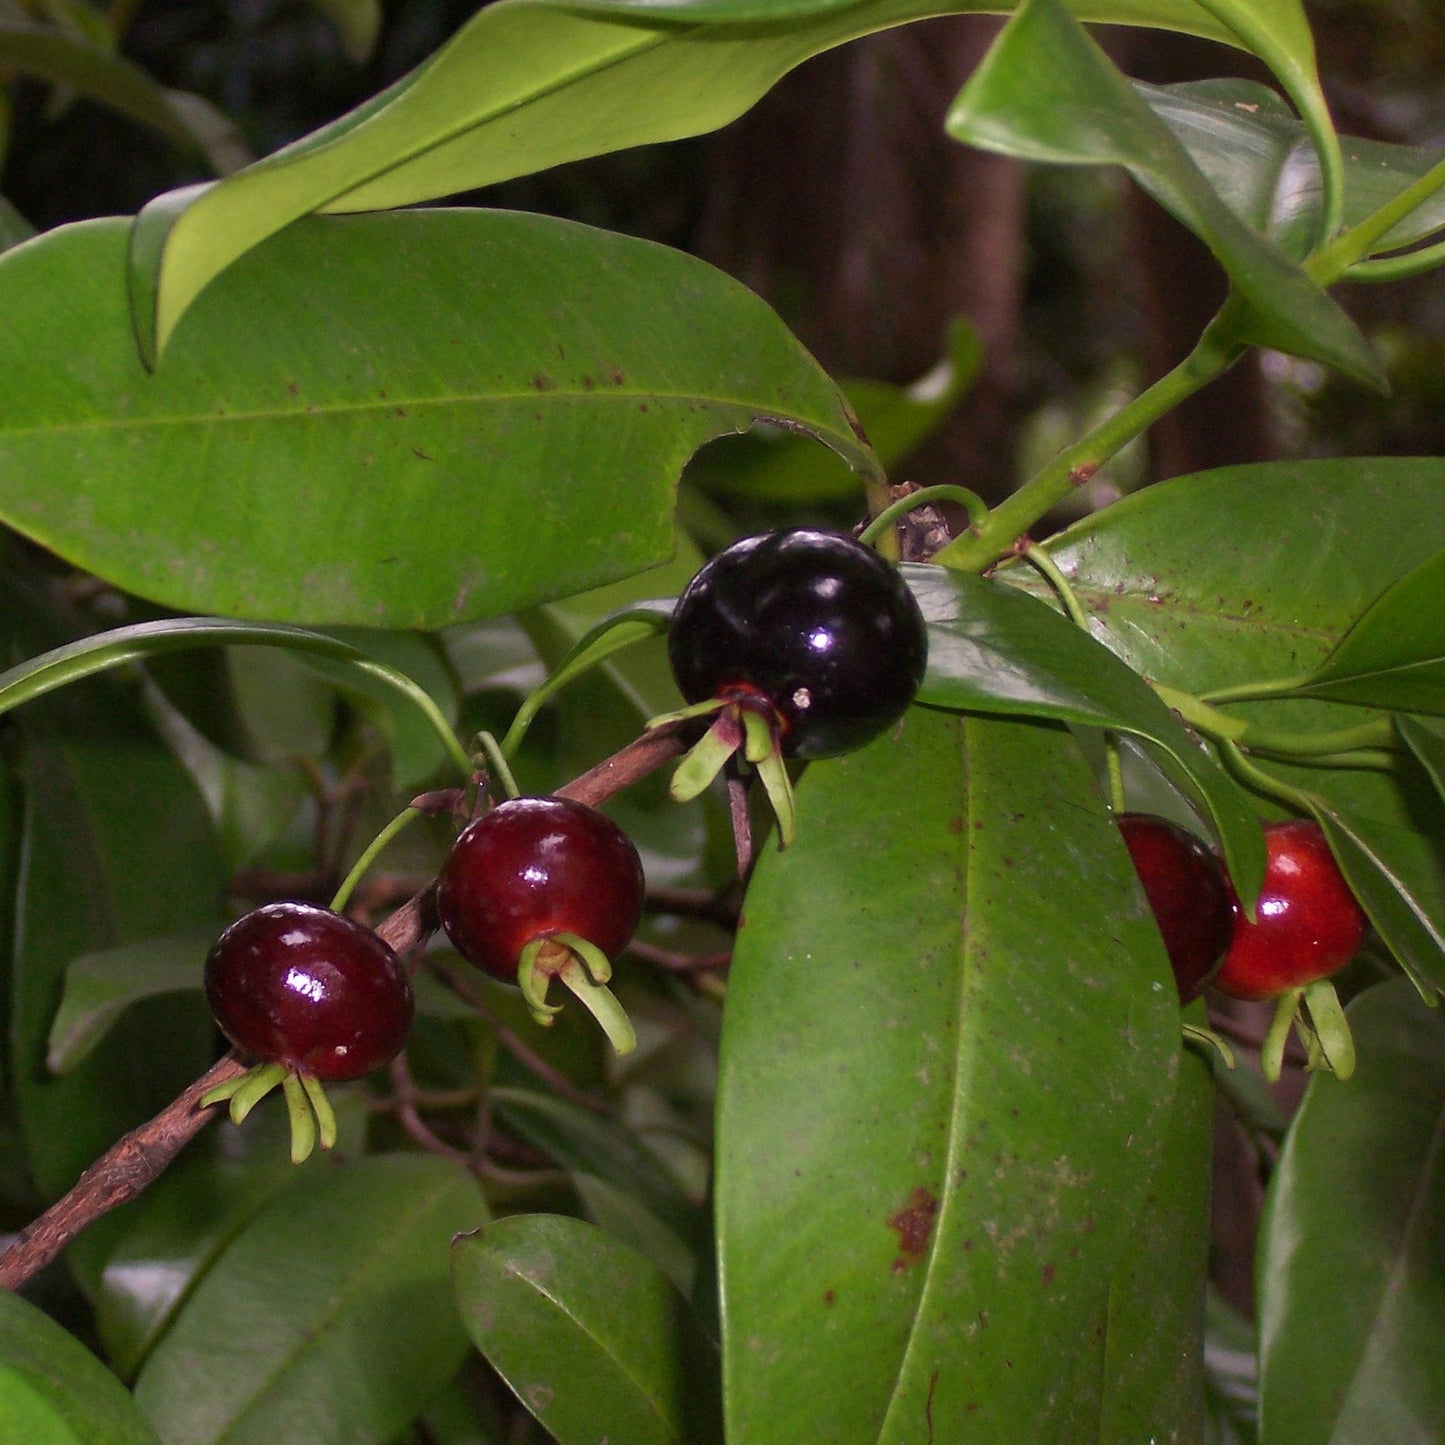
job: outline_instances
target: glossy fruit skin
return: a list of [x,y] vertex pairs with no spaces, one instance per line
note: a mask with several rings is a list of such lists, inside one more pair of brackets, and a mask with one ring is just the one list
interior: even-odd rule
[[503,802],[464,829],[450,851],[437,881],[436,902],[441,925],[463,958],[498,978],[514,982],[522,949],[536,937],[563,932],[583,937],[612,959],[627,944],[641,919],[645,882],[639,853],[625,833],[605,815],[583,804],[558,797],[524,797]]
[[393,950],[370,929],[338,913],[307,903],[281,902],[258,907],[226,928],[209,952],[204,969],[205,993],[218,1025],[240,1051],[263,1062],[278,1062],[323,1081],[352,1080],[391,1061],[404,1047],[415,1009],[409,977]]
[[920,608],[898,571],[874,551],[841,534],[801,527],[743,539],[714,556],[696,575],[679,598],[669,634],[669,657],[678,687],[689,704],[720,696],[774,712],[781,724],[783,754],[808,759],[848,752],[873,739],[901,717],[922,683],[927,657],[927,634]]
[[1251,923],[1235,902],[1232,941],[1213,986],[1232,997],[1249,1000],[1266,999],[1334,974],[1354,957],[1365,937],[1369,923],[1338,868],[1321,828],[1313,820],[1297,819],[1265,826],[1266,865],[1256,922]]
[[1202,840],[1181,825],[1153,814],[1121,813],[1115,820],[1127,847],[1159,929],[1173,971],[1181,1004],[1200,996],[1220,966],[1232,936],[1234,899],[1218,859]]

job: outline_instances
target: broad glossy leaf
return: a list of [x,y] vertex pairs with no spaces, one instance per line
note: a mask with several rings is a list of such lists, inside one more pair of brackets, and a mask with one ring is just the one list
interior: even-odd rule
[[212,930],[155,938],[79,955],[66,966],[64,991],[50,1033],[47,1064],[52,1073],[65,1073],[85,1058],[124,1011],[138,1000],[164,993],[200,990],[204,960],[216,933]]
[[1445,800],[1445,726],[1430,718],[1418,718],[1399,715],[1395,720],[1397,731],[1416,759],[1425,769],[1439,794]]
[[653,1265],[615,1238],[581,1221],[554,1215],[513,1215],[455,1242],[453,1276],[459,1307],[475,1342],[519,1397],[561,1445],[589,1445],[605,1439],[636,1445],[707,1445],[721,1442],[717,1352],[674,1285]]
[[1138,1214],[1136,1232],[1109,1293],[1104,1371],[1105,1395],[1097,1437],[1100,1442],[1198,1440],[1203,1436],[1205,1289],[1208,1272],[1211,1149],[1215,1098],[1210,1062],[1188,1047],[1181,1056],[1178,1089],[1164,1139],[1164,1154]]
[[900,735],[808,770],[798,791],[799,837],[786,852],[765,852],[749,887],[723,1021],[716,1183],[726,1408],[729,1445],[845,1445],[934,1440],[997,1439],[1070,1442],[1094,1438],[1104,1385],[1101,1325],[1111,1284],[1160,1160],[1175,1088],[1179,1018],[1171,976],[1130,865],[1080,756],[1063,728],[912,710]]
[[1325,1074],[1312,1079],[1271,1181],[1258,1268],[1261,1359],[1261,1440],[1266,1445],[1371,1445],[1433,1441],[1445,1430],[1445,1343],[1438,1325],[1445,1282],[1445,1240],[1438,1223],[1445,1211],[1445,1172],[1441,1169],[1442,1120],[1445,1116],[1445,1016],[1424,1006],[1403,980],[1366,991],[1348,1010],[1359,1054],[1358,1070],[1346,1085]]
[[157,1445],[157,1437],[116,1377],[69,1332],[18,1294],[0,1290],[0,1437],[17,1445]]
[[1202,799],[1220,837],[1231,872],[1245,893],[1263,873],[1263,840],[1248,799],[1193,740],[1141,677],[1085,632],[1056,611],[1012,588],[937,566],[904,565],[903,572],[929,624],[929,667],[917,701],[930,706],[1008,716],[1031,716],[1125,732],[1155,745]]
[[361,1152],[370,1119],[368,1101],[357,1088],[333,1087],[327,1091],[338,1121],[338,1143],[332,1155],[316,1152],[302,1167],[291,1164],[289,1153],[290,1130],[286,1110],[278,1099],[257,1107],[239,1128],[222,1119],[193,1143],[124,1213],[124,1231],[106,1257],[95,1295],[95,1326],[110,1364],[124,1379],[133,1380],[156,1342],[174,1320],[185,1297],[268,1201],[285,1189],[309,1190],[338,1160]]
[[[117,585],[184,610],[410,629],[520,608],[661,563],[673,549],[673,485],[700,443],[767,417],[815,434],[864,470],[872,465],[835,386],[765,304],[716,269],[663,247],[543,217],[484,211],[434,210],[305,221],[246,257],[191,315],[157,375],[139,367],[121,289],[127,228],[116,220],[59,229],[0,256],[0,289],[13,356],[0,381],[0,518]],[[43,299],[66,295],[61,313]]]
[[[811,56],[873,31],[931,16],[1002,8],[982,0],[864,0],[855,4],[795,4],[781,13],[760,1],[703,0],[695,11],[679,3],[650,19],[643,5],[598,4],[591,7],[512,0],[487,6],[417,70],[347,115],[215,187],[191,187],[156,199],[138,217],[132,283],[141,353],[152,359],[165,347],[181,315],[216,276],[250,248],[299,217],[317,210],[375,210],[455,194],[593,155],[708,132],[740,116],[786,72]],[[1248,44],[1220,16],[1223,0],[1081,0],[1081,18],[1170,26],[1236,44]],[[1258,38],[1272,64],[1295,74],[1308,59],[1297,40],[1282,50],[1274,31],[1299,31],[1299,0],[1256,0]]]
[[1228,274],[1233,298],[1244,309],[1232,322],[1230,339],[1312,357],[1366,381],[1379,379],[1379,369],[1355,324],[1299,267],[1242,222],[1213,189],[1181,143],[1058,0],[1025,0],[955,101],[948,118],[948,132],[966,143],[1025,159],[1055,163],[1121,166],[1173,215],[1203,240]]
[[[1276,93],[1256,82],[1230,78],[1160,87],[1136,84],[1141,97],[1178,138],[1222,199],[1246,224],[1271,239],[1292,258],[1302,260],[1318,237],[1321,213],[1320,170],[1305,127]],[[1438,151],[1347,137],[1342,139],[1345,182],[1344,222],[1353,226],[1419,179],[1441,158]],[[1402,247],[1424,239],[1445,225],[1445,195],[1437,193],[1376,243],[1371,253]]]
[[[1049,549],[1093,619],[1095,635],[1147,678],[1196,692],[1312,671],[1383,589],[1445,547],[1445,462],[1437,458],[1375,458],[1267,463],[1215,470],[1156,484],[1101,511],[1050,540]],[[1004,569],[1010,583],[1047,597],[1049,588],[1023,564]]]
[[273,1199],[229,1246],[194,1288],[173,1324],[151,1353],[136,1384],[136,1400],[164,1440],[178,1445],[305,1440],[311,1445],[381,1445],[403,1429],[456,1370],[466,1351],[465,1336],[450,1301],[448,1247],[451,1237],[485,1219],[485,1204],[468,1172],[430,1155],[386,1155],[333,1166]]
[[1445,553],[1443,549],[1394,582],[1363,614],[1298,691],[1304,695],[1374,707],[1435,714],[1445,713]]

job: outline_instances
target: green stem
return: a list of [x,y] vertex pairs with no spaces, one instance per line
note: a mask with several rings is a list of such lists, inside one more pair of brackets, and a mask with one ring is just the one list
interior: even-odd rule
[[1191,694],[1160,684],[1154,684],[1154,690],[1165,704],[1192,727],[1218,741],[1227,741],[1243,748],[1293,758],[1329,757],[1365,749],[1389,749],[1395,741],[1394,724],[1389,718],[1378,717],[1351,727],[1322,732],[1304,732],[1268,727],[1230,716]]
[[1305,263],[1305,270],[1318,285],[1325,286],[1335,281],[1347,270],[1362,262],[1375,243],[1445,185],[1445,160],[1442,160],[1411,185],[1363,220],[1317,250]]
[[1021,549],[1019,555],[1042,575],[1057,594],[1066,613],[1075,624],[1086,632],[1090,630],[1089,618],[1082,607],[1068,579],[1046,550],[1029,540]]
[[953,484],[938,484],[921,488],[893,502],[871,520],[858,537],[859,542],[870,546],[891,526],[900,518],[919,507],[932,502],[945,500],[959,503],[965,508],[972,528],[981,527],[988,514],[988,508],[980,496],[964,487]]
[[478,734],[478,740],[485,755],[492,774],[501,785],[508,800],[520,797],[520,790],[511,771],[503,750],[493,735],[487,731],[483,731]]
[[1110,807],[1115,814],[1124,812],[1127,806],[1122,767],[1121,753],[1118,735],[1112,731],[1105,731],[1104,736],[1105,757]]
[[1302,814],[1314,814],[1318,805],[1313,795],[1282,780],[1257,767],[1246,758],[1235,744],[1221,740],[1218,744],[1221,754],[1230,770],[1244,783],[1255,791],[1283,802]]
[[1237,684],[1199,694],[1200,701],[1213,704],[1268,699],[1297,694],[1309,681],[1309,675],[1300,675],[1292,677],[1261,680]]
[[382,829],[358,858],[336,891],[329,905],[332,912],[341,912],[348,902],[356,886],[381,852],[414,818],[421,816],[421,811],[409,805]]
[[1344,278],[1351,281],[1374,282],[1390,282],[1420,274],[1445,263],[1445,240],[1395,255],[1367,259],[1356,262],[1347,269]]
[[1182,362],[1057,457],[996,508],[981,527],[954,540],[934,557],[934,562],[963,571],[981,572],[1014,547],[1016,540],[1080,485],[1090,480],[1098,468],[1157,421],[1228,368],[1242,353],[1243,347],[1222,338],[1227,306],[1204,331],[1192,352]]

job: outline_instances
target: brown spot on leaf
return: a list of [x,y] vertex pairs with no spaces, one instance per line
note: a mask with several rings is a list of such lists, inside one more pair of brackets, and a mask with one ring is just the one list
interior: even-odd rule
[[899,1254],[892,1266],[892,1273],[900,1274],[917,1262],[927,1249],[938,1209],[938,1201],[931,1191],[921,1185],[914,1188],[905,1206],[887,1220],[889,1227],[895,1231],[898,1237]]
[[543,372],[538,372],[532,379],[531,386],[538,391],[549,391],[556,388],[555,379]]

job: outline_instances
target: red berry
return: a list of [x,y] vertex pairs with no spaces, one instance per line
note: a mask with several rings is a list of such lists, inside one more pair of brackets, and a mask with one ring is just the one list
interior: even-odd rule
[[811,759],[850,751],[879,735],[901,717],[922,683],[927,657],[927,634],[920,608],[898,571],[873,550],[842,534],[801,528],[747,538],[724,549],[703,566],[679,598],[669,633],[669,657],[680,692],[691,705],[718,697],[777,719],[785,755]]
[[1270,998],[1334,974],[1354,957],[1366,935],[1367,919],[1339,870],[1321,828],[1312,820],[1296,819],[1265,827],[1266,867],[1255,922],[1251,923],[1236,902],[1234,906],[1233,937],[1214,986],[1232,997],[1253,1000]]
[[393,950],[370,929],[338,913],[307,903],[283,902],[265,905],[243,916],[224,931],[207,956],[204,979],[207,998],[220,1028],[242,1052],[264,1062],[275,1062],[325,1081],[354,1079],[391,1061],[404,1047],[415,1007],[408,976]]
[[1123,813],[1116,820],[1160,931],[1174,974],[1181,1003],[1186,1003],[1201,994],[1218,968],[1230,941],[1232,924],[1232,896],[1221,867],[1213,852],[1192,832],[1164,818],[1140,813]]
[[602,813],[575,801],[554,797],[527,797],[505,801],[469,825],[457,838],[437,880],[436,901],[441,924],[463,958],[503,980],[515,981],[522,950],[533,940],[559,934],[576,935],[611,959],[628,943],[641,917],[645,879],[636,849],[621,829]]

